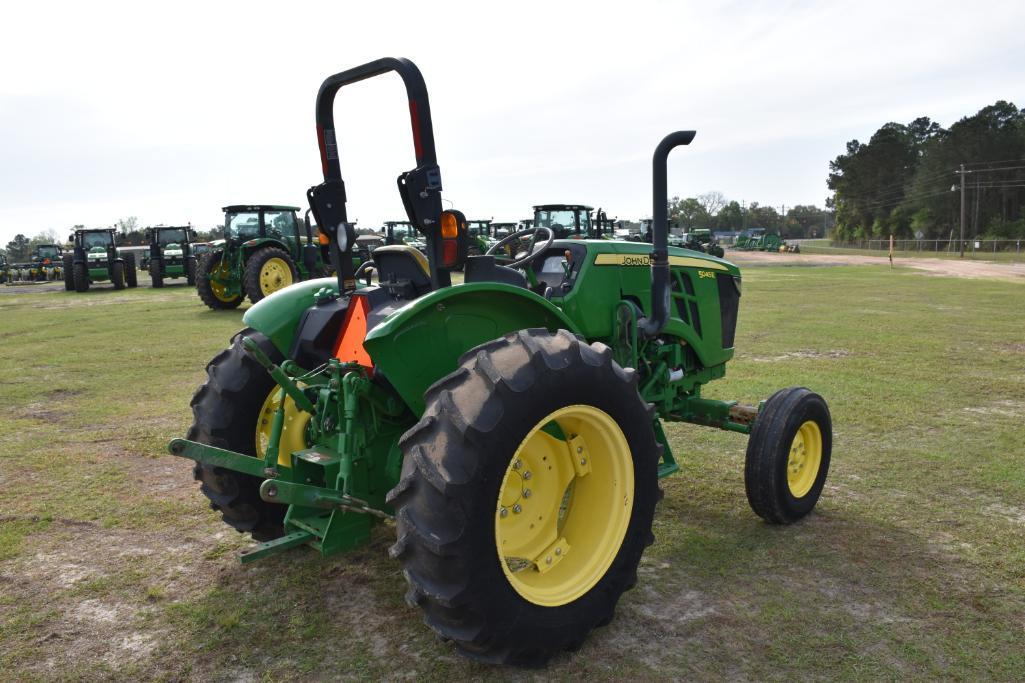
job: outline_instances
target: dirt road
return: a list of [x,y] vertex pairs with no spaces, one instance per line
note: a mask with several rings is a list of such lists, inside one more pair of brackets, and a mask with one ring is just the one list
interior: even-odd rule
[[[982,279],[998,279],[1025,282],[1025,264],[998,263],[989,261],[930,258],[911,258],[903,257],[894,259],[894,265],[919,269],[933,275]],[[813,266],[864,265],[884,265],[889,262],[886,256],[879,257],[860,255],[828,254],[784,254],[761,252],[748,252],[729,250],[724,258],[739,264]]]

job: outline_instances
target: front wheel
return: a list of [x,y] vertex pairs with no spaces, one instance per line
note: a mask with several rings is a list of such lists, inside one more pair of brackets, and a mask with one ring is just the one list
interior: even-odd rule
[[73,256],[69,254],[64,256],[62,262],[62,272],[65,291],[72,291],[75,289],[74,276]]
[[159,259],[151,259],[148,264],[148,268],[151,279],[151,286],[154,288],[163,288],[163,275],[161,267],[161,263]]
[[661,453],[653,432],[653,411],[638,394],[635,371],[620,368],[605,345],[589,345],[567,331],[525,330],[477,347],[463,356],[460,368],[428,389],[424,416],[400,441],[404,456],[401,480],[387,498],[396,510],[398,540],[390,554],[402,561],[409,586],[407,601],[422,608],[426,624],[470,657],[488,662],[532,666],[543,664],[557,651],[578,648],[592,628],[609,623],[621,594],[636,583],[636,570],[645,547],[652,541],[651,526],[658,493],[656,464]]
[[252,303],[256,303],[272,293],[290,285],[298,279],[296,266],[289,255],[283,250],[273,247],[266,247],[251,255],[246,264],[243,280],[246,293]]
[[822,492],[830,463],[832,440],[831,417],[826,403],[822,397],[805,388],[793,387],[778,391],[768,399],[757,417],[748,442],[745,469],[745,490],[753,511],[768,522],[776,524],[792,523],[806,516],[815,506]]
[[90,284],[87,267],[85,263],[75,263],[72,270],[74,287],[75,291],[81,293],[88,291]]
[[110,276],[114,289],[120,290],[125,288],[125,264],[119,261],[115,261],[112,266],[110,272]]
[[137,268],[134,254],[128,253],[123,256],[124,263],[125,279],[126,285],[130,288],[136,288],[138,283],[137,276]]
[[190,256],[185,259],[186,281],[188,286],[195,286],[196,282],[196,261],[195,257]]
[[224,282],[231,278],[231,270],[227,262],[219,252],[211,252],[203,255],[197,265],[197,273],[196,284],[197,292],[202,301],[210,308],[216,310],[236,309],[242,302],[244,297],[240,294],[232,296]]

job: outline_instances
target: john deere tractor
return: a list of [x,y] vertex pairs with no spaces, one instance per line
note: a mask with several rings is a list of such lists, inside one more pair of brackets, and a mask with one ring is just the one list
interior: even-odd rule
[[68,238],[73,245],[72,253],[63,255],[63,274],[66,291],[86,292],[92,284],[110,281],[115,289],[137,286],[137,272],[134,254],[129,253],[119,254],[116,244],[116,230],[109,229],[78,229]]
[[[426,86],[415,64],[389,57],[328,77],[319,90],[315,109],[325,181],[307,191],[311,208],[328,236],[339,275],[283,288],[245,312],[243,330],[207,365],[207,381],[192,398],[193,423],[187,437],[170,442],[170,453],[193,460],[200,489],[227,524],[263,542],[241,555],[246,563],[305,544],[327,555],[366,545],[376,524],[394,524],[396,539],[388,554],[403,568],[409,606],[421,609],[429,627],[470,657],[492,662],[537,666],[558,651],[578,648],[591,630],[610,621],[621,594],[635,584],[642,553],[651,540],[660,479],[678,470],[662,422],[686,422],[748,435],[745,476],[748,501],[756,513],[774,525],[795,522],[809,513],[820,497],[830,461],[832,432],[827,404],[808,388],[784,388],[754,407],[705,396],[703,385],[722,376],[733,354],[742,280],[737,266],[715,257],[667,247],[666,161],[671,149],[692,142],[694,131],[673,132],[658,144],[653,157],[653,244],[558,238],[553,227],[540,225],[504,237],[533,243],[526,255],[502,258],[502,240],[478,257],[468,257],[469,231],[462,213],[445,209]],[[404,244],[379,247],[374,254],[380,285],[359,286],[348,258],[356,236],[348,217],[332,106],[340,88],[390,72],[399,74],[407,91],[416,166],[398,176],[398,188],[410,221],[425,238],[427,256]],[[465,283],[452,285],[450,272],[465,265]]]
[[149,244],[147,267],[154,288],[162,288],[166,278],[176,279],[184,277],[188,285],[196,285],[196,257],[193,251],[193,235],[192,228],[188,226],[158,226],[147,229],[145,233]]
[[33,251],[30,258],[31,263],[30,278],[36,281],[49,281],[58,280],[63,277],[63,248],[57,244],[39,244]]
[[246,296],[254,303],[275,292],[296,282],[325,275],[325,267],[320,248],[309,223],[305,224],[305,235],[300,236],[300,222],[297,218],[298,207],[274,205],[234,205],[225,207],[224,238],[213,243],[213,247],[197,264],[196,284],[198,293],[203,302],[212,309],[228,309],[238,307]]
[[700,251],[715,256],[720,257],[724,257],[724,251],[715,239],[710,229],[691,229],[686,235],[683,247],[695,251]]
[[6,283],[10,280],[9,267],[6,254],[0,252],[0,284]]

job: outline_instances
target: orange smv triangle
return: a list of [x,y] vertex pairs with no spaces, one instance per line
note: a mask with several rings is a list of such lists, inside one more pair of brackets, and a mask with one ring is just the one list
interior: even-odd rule
[[367,319],[370,306],[365,296],[359,295],[352,295],[343,325],[341,334],[334,350],[334,357],[343,362],[356,362],[373,373],[373,362],[363,346],[363,342],[367,333]]

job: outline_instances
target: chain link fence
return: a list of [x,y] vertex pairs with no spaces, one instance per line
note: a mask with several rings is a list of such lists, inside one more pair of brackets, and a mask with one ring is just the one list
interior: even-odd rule
[[[966,258],[1007,262],[1025,262],[1025,239],[979,239],[964,240],[964,253]],[[961,241],[946,239],[903,239],[894,241],[894,257],[922,256],[958,258],[960,254]],[[889,252],[889,239],[877,239],[848,241],[822,240],[801,240],[801,249],[807,253],[847,253],[860,252],[884,256]]]

